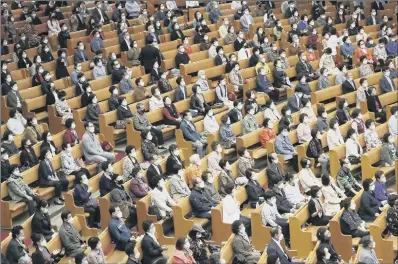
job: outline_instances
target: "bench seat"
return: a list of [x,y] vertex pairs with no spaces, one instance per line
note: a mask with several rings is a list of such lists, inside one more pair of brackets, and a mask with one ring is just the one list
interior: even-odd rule
[[316,236],[318,229],[322,226],[315,226],[311,225],[307,227],[306,226],[305,231],[312,233],[311,234],[311,236],[312,242],[316,243],[317,241],[317,236]]
[[359,246],[361,239],[362,238],[357,237],[356,238],[352,238],[352,246],[355,248]]
[[267,149],[263,148],[264,147],[260,147],[255,149],[250,150],[250,149],[248,150],[252,158],[256,160],[257,159],[261,158],[267,155]]
[[393,243],[393,248],[395,252],[398,251],[398,238],[394,236],[390,236],[387,240],[386,238],[387,241],[392,241]]

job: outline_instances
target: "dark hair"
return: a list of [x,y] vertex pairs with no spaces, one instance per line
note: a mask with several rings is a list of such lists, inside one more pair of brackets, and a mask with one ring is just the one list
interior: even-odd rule
[[127,145],[125,149],[125,152],[128,156],[132,151],[134,149],[136,149],[135,146],[131,145]]
[[201,176],[202,180],[205,182],[207,182],[208,178],[208,174],[211,174],[211,172],[207,170],[203,172]]
[[136,240],[134,240],[130,241],[130,242],[126,244],[125,251],[126,255],[129,256],[133,254],[134,252],[135,247],[137,243]]
[[350,206],[352,199],[353,198],[349,197],[345,199],[344,199],[341,204],[344,209],[347,210],[348,210],[348,209]]
[[362,184],[364,191],[369,191],[370,187],[371,183],[372,185],[373,180],[368,178],[369,179],[365,179],[362,183]]
[[211,145],[212,150],[215,151],[218,146],[221,145],[220,142],[216,141],[213,141]]
[[221,122],[224,124],[226,124],[229,118],[228,114],[226,114],[221,117]]
[[146,129],[141,132],[141,137],[143,140],[147,139],[148,134],[151,133],[149,129]]
[[380,171],[376,171],[375,175],[375,179],[378,180],[380,180],[381,176],[385,173],[383,171],[379,170]]
[[222,158],[219,162],[219,166],[223,169],[227,166],[226,165],[228,162],[226,159]]
[[369,119],[365,121],[365,126],[368,130],[372,124],[373,122],[374,124],[374,120],[370,119]]
[[338,106],[339,109],[343,109],[345,102],[347,102],[346,99],[342,98],[343,99],[340,99]]
[[238,220],[235,220],[232,224],[231,228],[232,232],[232,233],[237,234],[239,233],[239,229],[242,224],[242,221]]
[[45,200],[38,200],[36,206],[37,209],[44,208],[48,207],[48,202]]
[[318,239],[318,241],[319,239],[321,243],[326,241],[326,237],[325,234],[328,229],[325,227],[320,227],[317,231],[316,235]]
[[6,130],[3,135],[3,141],[7,141],[9,136],[14,134],[9,130]]
[[323,187],[324,186],[328,186],[330,183],[330,176],[328,175],[323,175],[321,179]]
[[315,127],[311,129],[311,134],[312,138],[314,138],[315,139],[319,131],[317,127],[315,125]]
[[19,235],[21,230],[23,230],[23,227],[21,225],[17,225],[13,227],[11,231],[12,237],[13,238],[15,238]]
[[232,184],[227,184],[225,187],[225,193],[228,194],[232,194],[234,187],[235,186],[231,183]]
[[318,186],[314,185],[312,186],[311,186],[310,190],[310,194],[312,198],[316,198],[318,193],[320,190],[320,188]]
[[369,247],[371,244],[372,240],[370,235],[367,235],[361,238],[361,242],[364,248],[369,248]]
[[40,152],[40,159],[43,160],[44,160],[46,155],[50,150],[51,152],[50,148],[46,147],[45,147],[41,149]]
[[263,123],[263,127],[268,127],[269,122],[270,124],[270,119],[268,118],[266,118],[264,119],[262,125]]
[[[361,86],[366,80],[367,82],[367,78],[361,78],[359,82]],[[361,58],[362,58],[362,57],[361,56]]]
[[9,117],[12,118],[16,115],[17,109],[16,108],[12,108],[9,113]]
[[144,232],[148,232],[151,226],[152,224],[153,226],[153,221],[151,220],[144,220],[142,224],[142,229],[143,227]]
[[19,166],[16,164],[11,164],[9,170],[10,173],[12,173],[18,168],[19,170]]
[[97,97],[96,96],[95,94],[91,93],[88,98],[89,103],[92,104],[93,99]]
[[338,124],[338,120],[336,118],[332,118],[334,119],[331,119],[329,125],[330,129],[334,129],[335,124]]
[[71,211],[67,210],[64,210],[61,214],[61,220],[63,221],[67,220],[68,216],[71,215]]
[[88,240],[88,244],[91,249],[93,250],[97,247],[98,243],[101,240],[97,237],[90,237]]
[[237,152],[238,156],[243,156],[247,149],[246,147],[241,147],[239,148],[238,148]]
[[300,115],[299,119],[300,123],[303,123],[306,116],[307,117],[309,116],[305,113],[303,113],[301,114]]
[[63,142],[61,148],[62,146],[62,150],[65,150],[68,146],[69,145],[71,144],[68,142]]
[[396,194],[390,194],[388,197],[387,203],[391,206],[390,207],[394,206],[395,201],[398,199],[398,195]]
[[75,264],[82,264],[84,258],[86,258],[86,255],[82,252],[75,256]]
[[301,159],[300,163],[302,167],[302,168],[306,168],[308,163],[309,160],[310,162],[310,159],[309,159],[305,157]]
[[106,161],[102,163],[101,166],[102,170],[105,171],[106,171],[111,163],[107,161]]
[[42,234],[38,233],[34,233],[31,235],[31,239],[33,243],[33,245],[37,247],[39,244],[39,242],[45,237]]
[[187,238],[185,237],[181,237],[177,239],[176,244],[176,249],[178,250],[182,250],[184,249],[184,245]]
[[357,131],[353,128],[349,128],[347,132],[347,140],[349,138],[353,135],[357,133]]
[[272,227],[270,231],[271,237],[275,237],[277,235],[281,232],[281,228],[278,226],[274,227]]
[[265,201],[269,200],[274,197],[275,197],[275,193],[270,189],[266,189],[268,190],[264,191],[264,197]]

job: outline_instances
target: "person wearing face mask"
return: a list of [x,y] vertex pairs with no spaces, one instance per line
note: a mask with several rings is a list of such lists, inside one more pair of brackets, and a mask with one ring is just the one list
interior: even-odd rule
[[365,131],[365,124],[363,121],[363,117],[361,113],[361,110],[357,108],[356,108],[354,109],[353,110],[351,116],[353,123],[352,121],[351,127],[355,130],[358,135],[361,134],[363,134]]
[[[10,169],[11,169],[11,165],[9,161],[9,156],[6,150],[2,146],[1,151],[1,183],[5,182],[9,178],[11,174]],[[21,164],[23,164],[22,162]]]
[[7,129],[14,135],[20,135],[24,133],[25,127],[25,126],[27,123],[26,119],[22,116],[22,114],[18,112],[17,108],[13,108],[10,110],[9,117],[9,118],[6,124],[7,124]]
[[[330,120],[329,125],[327,132],[327,144],[329,149],[331,149],[333,148],[344,144],[344,140],[342,137],[339,127],[338,120],[335,118],[334,118]],[[322,118],[325,119],[327,118],[327,112],[325,115],[323,111]],[[326,124],[321,125],[324,127]]]
[[254,131],[258,129],[258,125],[255,116],[255,110],[253,106],[251,105],[249,105],[246,109],[247,114],[246,115],[243,119],[242,124],[243,134],[247,134]]
[[59,49],[57,53],[58,57],[56,61],[56,67],[55,71],[56,79],[60,79],[62,78],[69,77],[69,73],[67,68],[68,64],[67,54],[67,50],[63,49]]
[[24,134],[23,139],[28,140],[34,145],[43,139],[41,137],[44,131],[43,131],[42,127],[38,125],[37,120],[37,119],[33,117],[29,117],[27,120],[27,126],[24,132]]
[[185,37],[185,36],[181,29],[180,28],[179,24],[176,21],[174,24],[173,22],[171,26],[173,30],[171,33],[170,37],[171,41],[174,41],[180,39],[182,41]]
[[221,144],[217,141],[213,141],[211,147],[213,151],[209,154],[208,159],[208,168],[209,170],[213,175],[214,176],[218,175],[222,170],[222,169],[219,165],[219,163],[222,158],[222,148]]
[[309,220],[308,220],[312,225],[317,226],[326,226],[332,218],[332,216],[326,215],[325,204],[321,202],[320,197],[323,195],[319,186],[311,186],[310,192],[311,198],[308,203],[309,216]]
[[164,119],[163,120],[164,124],[166,125],[175,126],[178,128],[180,127],[181,119],[180,114],[177,110],[175,106],[172,102],[170,97],[169,96],[165,96],[163,99],[164,107],[162,111]]
[[387,203],[390,195],[389,194],[386,187],[386,177],[382,170],[378,170],[380,171],[376,171],[375,176],[376,181],[374,183],[374,188],[373,192],[375,196],[375,197],[378,201],[378,204],[385,206]]
[[386,216],[387,222],[387,228],[389,231],[393,236],[397,236],[398,234],[398,195],[396,194],[390,194],[388,198],[388,204],[390,207],[387,212],[387,218]]
[[74,224],[73,218],[71,212],[68,210],[64,210],[61,214],[62,225],[59,230],[59,235],[61,242],[62,247],[65,249],[65,255],[69,257],[76,257],[79,255],[85,256],[84,252],[87,248],[86,242],[77,230]]
[[[61,49],[65,49],[68,48],[67,45],[67,40],[70,39],[71,39],[70,34],[69,34],[67,26],[63,23],[59,26],[61,27],[61,31],[58,34],[58,40]],[[79,62],[77,61],[75,60],[75,62]]]
[[320,243],[319,247],[317,248],[327,248],[329,253],[330,253],[330,258],[328,259],[334,263],[340,263],[342,262],[341,258],[338,254],[334,246],[331,242],[331,234],[329,230],[325,227],[320,227],[317,231],[316,235]]
[[100,214],[99,209],[98,200],[92,196],[92,189],[89,185],[89,182],[86,174],[82,170],[75,175],[76,185],[74,189],[73,194],[74,202],[77,207],[83,207],[85,212],[90,214],[87,219],[87,223],[89,227],[96,228],[100,228]]
[[[378,264],[380,263],[380,262],[378,258],[374,249],[376,245],[371,235],[367,235],[363,237],[362,237],[361,241],[362,247],[361,251],[360,251],[358,259],[360,264],[361,263]],[[371,4],[373,5],[374,3],[382,5],[380,1],[380,3],[376,1]]]
[[149,100],[149,111],[153,111],[164,108],[165,104],[164,106],[163,98],[161,96],[161,94],[159,89],[157,86],[153,86],[151,89],[152,96]]
[[374,191],[375,187],[372,179],[365,179],[362,184],[364,190],[361,196],[360,201],[360,206],[358,210],[358,214],[362,220],[366,221],[367,222],[373,222],[379,214],[380,210],[382,210],[381,203],[377,199],[375,196]]
[[32,22],[32,16],[31,18],[30,16],[26,18],[25,23],[22,29],[21,30],[22,33],[24,33],[29,43],[30,47],[37,47],[40,43],[40,37],[37,35],[39,34],[35,26]]
[[214,177],[210,171],[204,171],[202,174],[201,179],[203,180],[204,184],[203,194],[205,198],[211,202],[213,204],[217,204],[221,201],[222,197],[221,196],[215,187],[214,182]]
[[278,211],[282,216],[287,217],[295,212],[294,204],[290,203],[285,194],[284,189],[285,184],[284,180],[282,180],[273,185],[271,189],[273,192],[276,198],[276,206]]
[[98,79],[107,75],[106,70],[101,59],[97,58],[95,58],[94,61],[95,67],[93,68],[93,72],[92,72],[94,80]]
[[166,263],[169,257],[162,254],[162,252],[167,250],[169,248],[165,245],[161,246],[156,238],[156,234],[155,227],[153,221],[149,220],[144,220],[142,226],[145,233],[141,243],[142,255],[142,264],[162,263]]
[[308,157],[310,158],[314,158],[316,163],[321,166],[321,169],[322,175],[327,175],[329,170],[329,157],[324,152],[321,140],[322,136],[322,135],[318,129],[319,128],[313,128],[311,131],[311,135],[312,139],[310,141],[306,152]]
[[[273,252],[275,249],[273,245],[271,244],[275,244],[275,242],[279,243],[284,239],[286,244],[290,245],[290,239],[289,222],[278,212],[276,204],[276,199],[275,195],[273,191],[269,189],[265,191],[264,196],[265,203],[263,203],[263,207],[261,210],[261,219],[263,225],[272,227],[271,230],[271,235],[272,239],[268,245],[267,252],[268,255],[274,255]],[[288,262],[281,262],[284,263],[290,263]],[[275,239],[275,241],[272,240]]]
[[350,161],[352,164],[356,164],[360,163],[360,157],[363,153],[362,147],[360,145],[357,139],[358,133],[354,128],[349,128],[347,132],[346,151],[346,156]]
[[369,63],[367,57],[363,55],[363,56],[360,57],[361,66],[360,64],[359,69],[360,77],[364,77],[373,74],[374,72]]
[[96,23],[109,24],[110,20],[107,14],[107,12],[102,9],[102,2],[100,1],[95,1],[95,6],[92,11],[92,17],[95,21]]
[[240,20],[240,26],[243,32],[248,32],[251,24],[254,24],[254,20],[252,16],[250,14],[250,10],[248,9],[243,9],[243,16],[241,16],[239,20]]
[[84,173],[87,177],[90,177],[90,172],[85,168],[76,163],[76,162],[72,155],[72,146],[68,143],[63,143],[62,146],[61,163],[62,169],[66,175],[75,175],[75,176],[80,173]]
[[95,134],[95,125],[91,122],[85,122],[85,127],[86,131],[82,138],[82,143],[83,153],[86,161],[89,161],[98,163],[98,171],[102,170],[101,164],[107,162],[112,162],[115,160],[115,156],[113,153],[104,151],[101,146],[100,142]]
[[[137,160],[137,164],[133,167],[131,171],[128,171],[129,174],[128,177],[123,177],[127,180],[131,179],[131,182],[129,188],[129,193],[133,200],[135,201],[144,197],[151,191],[151,189],[145,181],[143,173],[139,165],[138,161]],[[134,151],[133,149],[126,160],[125,158],[124,164],[126,163],[127,164],[131,162],[128,160],[131,160],[135,158],[131,156],[135,153],[135,148]]]
[[249,204],[251,208],[258,208],[256,207],[264,201],[264,190],[258,181],[258,177],[256,172],[253,169],[249,168],[245,171],[245,177],[246,177],[248,181],[245,187],[247,193],[248,199]]
[[134,90],[134,89],[131,77],[131,72],[129,71],[124,71],[123,73],[123,77],[120,81],[119,83],[120,93],[123,94],[129,94],[133,92]]
[[396,136],[398,135],[398,107],[396,106],[392,106],[390,111],[391,115],[388,121],[388,128],[391,135]]
[[24,181],[21,175],[18,165],[12,164],[9,171],[11,176],[6,180],[8,193],[11,200],[16,203],[21,202],[27,204],[29,215],[33,215],[35,210],[35,204],[38,200],[38,194],[31,189]]
[[1,144],[1,148],[10,156],[17,154],[20,152],[13,140],[14,138],[13,134],[10,130],[6,130],[3,135]]
[[351,117],[348,110],[348,103],[346,99],[341,99],[338,104],[337,110],[336,113],[336,118],[338,122],[339,125],[342,125],[348,122],[349,121],[351,121]]
[[222,16],[222,14],[219,8],[219,4],[215,1],[212,2],[213,6],[210,12],[209,13],[209,19],[212,24],[216,24],[217,23],[220,16]]
[[98,104],[98,100],[95,94],[90,94],[88,99],[89,103],[87,106],[86,118],[86,122],[90,122],[94,124],[96,129],[95,131],[98,132],[99,130],[99,116],[102,112]]
[[202,92],[206,92],[210,90],[210,87],[206,78],[206,74],[204,70],[200,70],[198,73],[198,77],[199,75],[200,77],[196,82],[195,84],[199,85],[200,88]]
[[[217,42],[213,42],[215,43],[210,47],[209,52],[209,57],[215,56],[214,57],[216,65],[216,66],[223,65],[227,64],[228,62],[226,55],[224,54],[224,50],[222,46],[215,46],[219,44]],[[213,51],[213,47],[215,47],[214,52]]]
[[316,256],[317,260],[316,264],[323,264],[330,263],[331,254],[329,253],[329,249],[325,247],[318,247],[316,251]]
[[290,141],[288,133],[289,129],[289,128],[284,125],[281,125],[278,129],[278,135],[275,141],[275,150],[277,154],[282,154],[285,161],[289,160],[293,167],[294,171],[298,171],[298,168],[297,153],[295,148]]
[[165,181],[160,177],[154,177],[150,180],[148,180],[149,184],[152,189],[151,194],[151,205],[157,207],[159,212],[159,215],[164,221],[167,217],[172,218],[173,216],[173,211],[172,207],[176,205],[176,203],[170,196],[165,186]]
[[23,258],[28,255],[29,250],[25,244],[25,238],[24,229],[21,225],[17,225],[12,228],[11,233],[12,238],[7,247],[6,252],[6,257],[10,264],[12,264],[25,263]]
[[180,150],[179,150],[177,145],[175,144],[171,144],[169,147],[169,152],[170,154],[166,162],[166,175],[178,174],[176,173],[179,171],[176,171],[177,169],[185,167],[183,162],[180,156]]
[[303,113],[301,113],[299,119],[300,123],[297,128],[296,130],[299,143],[300,144],[302,144],[310,141],[311,139],[311,129],[309,125],[310,123],[310,121],[307,114]]
[[115,186],[110,193],[110,205],[115,207],[119,207],[122,213],[122,217],[125,221],[126,226],[130,229],[137,225],[137,215],[136,208],[134,204],[132,199],[129,194],[126,190],[129,186],[126,185],[126,188],[123,184],[123,178],[120,174],[115,180],[116,185]]
[[78,41],[76,51],[75,49],[74,56],[74,63],[81,63],[89,60],[86,52],[85,49],[84,45],[82,41]]
[[225,38],[225,37],[228,33],[228,28],[230,24],[230,23],[228,18],[224,18],[223,21],[222,25],[219,27],[218,31],[221,38]]
[[42,264],[40,263],[52,264],[56,263],[56,260],[60,260],[64,255],[61,251],[60,249],[56,249],[51,253],[47,247],[46,248],[47,242],[45,237],[41,234],[37,233],[33,233],[31,236],[32,243],[35,248],[35,250],[31,256],[32,258],[30,263],[35,264]]
[[113,167],[111,163],[107,162],[103,162],[98,166],[101,166],[101,170],[104,171],[99,181],[99,186],[100,196],[102,197],[111,192],[111,190],[115,188],[116,186],[116,178],[120,175],[113,173]]
[[130,47],[127,51],[127,62],[133,66],[137,66],[140,65],[139,57],[140,55],[138,48],[138,44],[136,40],[132,40],[132,45],[130,45]]
[[360,108],[361,102],[365,102],[367,101],[368,93],[367,95],[368,85],[368,80],[365,78],[361,78],[359,82],[360,86],[356,91],[357,98],[356,103],[356,108]]
[[189,201],[192,208],[192,212],[195,217],[200,218],[205,218],[210,220],[211,218],[211,208],[217,206],[217,203],[207,198],[204,194],[205,182],[199,177],[197,178],[192,179],[192,183],[193,189],[192,187],[191,193],[189,197]]
[[351,172],[351,165],[350,161],[346,158],[344,158],[340,160],[340,165],[341,167],[337,175],[336,179],[339,186],[344,192],[347,197],[353,197],[362,187],[355,179],[352,175]]
[[233,103],[233,107],[228,113],[229,119],[230,117],[231,124],[233,124],[243,119],[243,115],[242,112],[243,106],[241,101],[237,100],[236,99]]
[[18,55],[18,61],[17,66],[18,64],[18,69],[24,69],[28,68],[28,69],[32,66],[32,62],[30,60],[27,56],[27,53],[25,51],[21,51]]
[[116,110],[119,106],[119,91],[117,87],[115,86],[111,86],[109,89],[109,91],[111,95],[108,100],[109,111],[111,111]]
[[224,38],[224,42],[226,46],[227,45],[234,44],[235,51],[241,50],[240,49],[243,44],[242,42],[245,42],[245,40],[240,38],[238,41],[238,37],[232,24],[231,23],[228,27],[227,33]]
[[[145,154],[150,156],[146,159],[149,163],[148,167],[147,168],[147,180],[149,185],[152,186],[154,182],[158,179],[167,179],[167,175],[163,172],[162,167],[160,166],[162,159],[156,152],[152,152],[154,153],[147,153]],[[148,145],[151,143],[148,139],[143,141],[144,142]],[[150,133],[147,134],[150,135]]]
[[[137,112],[133,117],[133,123],[135,130],[143,132],[143,131],[147,130],[150,132],[151,136],[150,142],[151,141],[160,149],[165,149],[163,145],[164,144],[164,140],[162,131],[160,126],[154,126],[150,123],[146,114],[144,106],[141,102],[136,105]],[[142,139],[149,138],[145,135],[141,134],[141,138],[143,136],[145,137]],[[147,158],[149,156],[144,155],[144,158]]]
[[172,168],[170,176],[171,182],[170,189],[171,197],[177,202],[185,197],[188,197],[191,193],[191,192],[185,181],[184,172],[183,167],[180,165],[176,165],[176,166]]
[[185,49],[183,45],[181,44],[180,43],[177,47],[178,52],[176,56],[175,57],[175,63],[177,68],[179,68],[179,65],[182,64],[188,64],[192,61],[191,60],[189,56],[185,51]]
[[128,257],[126,264],[142,264],[140,260],[140,253],[137,246],[137,241],[133,239],[125,249],[124,251]]
[[[4,80],[5,78],[4,82],[2,81],[1,89],[1,93],[3,96],[8,95],[8,94],[12,89],[12,83],[13,83],[11,74],[7,73],[6,75],[5,73]],[[3,76],[3,71],[2,74]]]
[[383,144],[379,138],[376,128],[375,121],[371,119],[367,119],[369,120],[366,120],[365,125],[366,129],[364,133],[364,138],[366,147],[366,151],[369,151],[378,147]]
[[117,116],[117,125],[116,123],[115,127],[121,129],[125,128],[127,119],[132,120],[133,116],[133,115],[129,106],[128,107],[127,99],[123,97],[119,97],[118,100]]
[[191,247],[189,239],[185,237],[182,237],[177,239],[176,244],[176,248],[175,252],[173,256],[173,263],[178,264],[195,264],[196,262],[193,256],[193,253],[190,248]]
[[232,171],[231,166],[227,160],[223,159],[219,160],[219,165],[221,169],[218,179],[219,181],[219,192],[222,197],[226,197],[226,189],[230,186],[234,186],[234,188],[238,186],[237,185],[241,186],[247,183],[247,179],[244,177],[237,177],[235,180],[232,175]]
[[[16,82],[11,81],[10,74],[7,78],[10,82],[9,88],[10,86],[10,91],[3,95],[6,95],[7,108],[8,107],[12,109],[16,109],[20,111],[21,113],[22,107],[22,102],[23,100],[18,90],[18,86]],[[5,86],[1,87],[4,88],[4,87]]]
[[65,125],[66,129],[63,138],[63,142],[65,143],[69,143],[72,147],[79,143],[80,142],[76,131],[76,129],[75,131],[76,125],[73,119],[69,119],[65,121]]
[[49,62],[54,60],[54,56],[53,58],[52,52],[49,45],[48,44],[44,44],[40,53],[40,55],[42,63],[44,63]]
[[395,143],[394,144],[395,141],[394,136],[388,132],[383,135],[383,143],[380,155],[380,164],[381,164],[387,167],[391,167],[394,166],[394,162],[398,159],[398,149]]
[[65,123],[66,120],[72,118],[73,120],[73,116],[71,108],[69,107],[67,102],[66,99],[66,92],[62,90],[57,93],[57,95],[59,100],[57,100],[55,101],[55,105],[57,113],[57,115],[61,117],[62,119],[62,124],[66,124]]
[[33,63],[34,62],[30,67],[29,70],[30,76],[34,76],[37,72],[39,66],[41,65],[42,61],[40,56],[39,55],[35,55],[33,59]]
[[373,57],[378,64],[380,64],[380,66],[384,65],[384,63],[387,59],[388,57],[386,48],[387,40],[384,36],[379,39],[379,43],[374,47],[373,52]]
[[220,141],[224,148],[228,149],[235,148],[236,148],[236,137],[233,132],[232,129],[230,117],[226,114],[221,117],[220,131],[219,129],[220,137]]
[[303,96],[303,92],[300,86],[297,86],[294,93],[289,99],[288,97],[288,103],[287,105],[293,114],[294,113],[300,111],[301,108],[302,110],[303,105],[301,99]]
[[209,107],[205,109],[204,125],[204,129],[206,133],[212,134],[217,132],[219,130],[219,126],[214,116],[214,114],[213,109]]
[[317,112],[318,116],[317,120],[316,127],[321,134],[323,134],[329,130],[329,123],[328,116],[327,112],[325,108],[321,106],[322,107],[318,107]]
[[[137,176],[140,169],[140,164],[138,160],[137,159],[137,155],[135,147],[131,145],[127,145],[125,151],[127,157],[124,159],[123,164],[123,176],[124,182],[126,182],[132,178],[133,176]],[[138,171],[135,170],[139,169],[138,170]],[[137,197],[140,198],[142,197]]]
[[283,188],[283,192],[285,195],[288,202],[293,205],[293,208],[298,209],[300,208],[307,202],[307,198],[301,193],[299,183],[299,178],[294,175],[290,173],[286,173],[285,178],[284,176],[285,184]]
[[391,73],[389,68],[385,68],[383,72],[383,76],[380,80],[379,82],[380,88],[383,93],[383,94],[395,91],[397,90],[396,84],[395,83],[391,76]]
[[79,83],[79,79],[78,77],[79,73],[83,73],[82,68],[82,64],[80,63],[74,63],[74,69],[70,76],[72,84],[75,85],[77,85]]

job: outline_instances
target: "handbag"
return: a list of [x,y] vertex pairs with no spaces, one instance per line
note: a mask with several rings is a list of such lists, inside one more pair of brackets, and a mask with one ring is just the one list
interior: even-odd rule
[[125,120],[117,120],[115,126],[116,129],[125,129],[126,127],[126,125]]
[[351,164],[358,164],[362,161],[359,160],[361,159],[355,156],[349,156],[348,158]]
[[105,141],[104,141],[101,146],[103,150],[107,152],[111,152],[113,151],[113,147],[112,146],[109,142]]

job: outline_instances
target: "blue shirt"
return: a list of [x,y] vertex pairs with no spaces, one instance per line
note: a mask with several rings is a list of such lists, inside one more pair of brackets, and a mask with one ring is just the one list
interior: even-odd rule
[[379,202],[386,201],[388,198],[388,194],[387,189],[385,184],[379,181],[377,181],[373,184],[375,185],[374,193],[376,198]]

